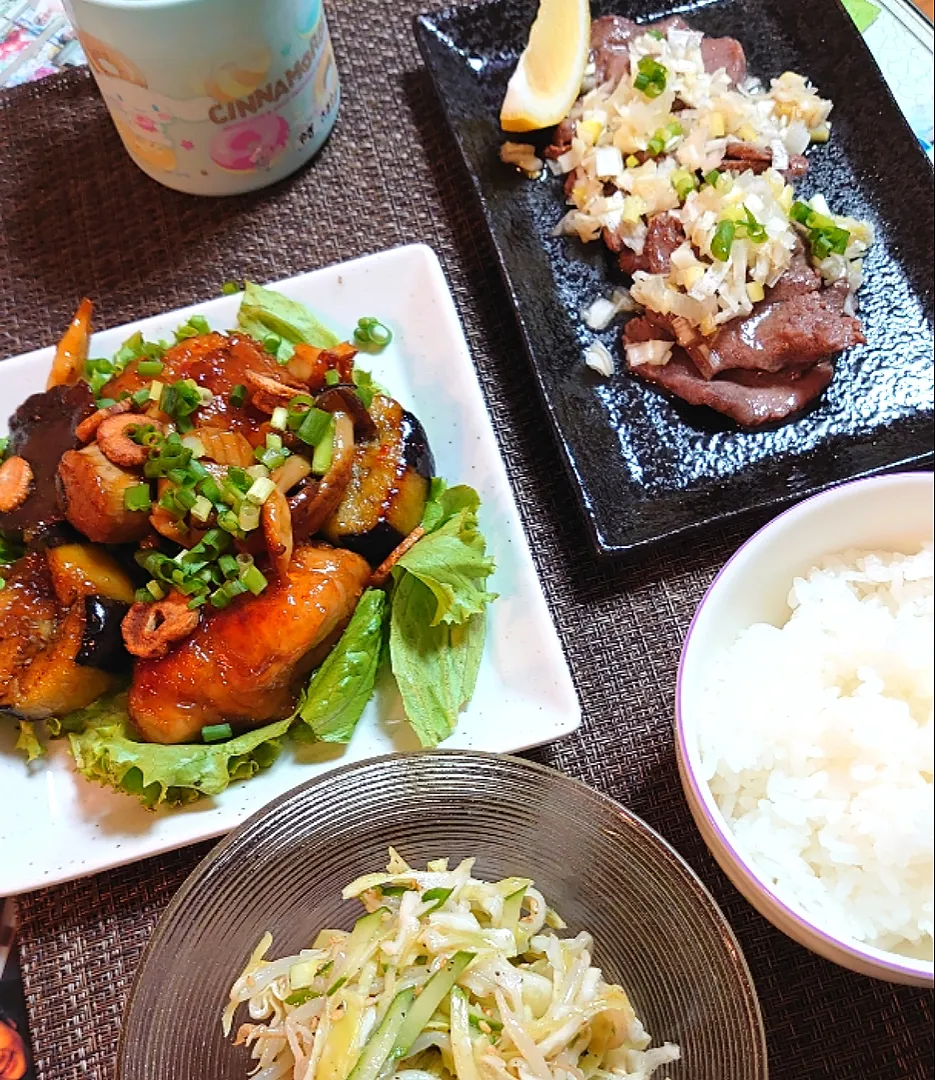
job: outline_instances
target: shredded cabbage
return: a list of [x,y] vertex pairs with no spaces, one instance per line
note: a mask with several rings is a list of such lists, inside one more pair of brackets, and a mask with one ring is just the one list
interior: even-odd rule
[[592,962],[592,938],[586,933],[563,939],[555,931],[565,925],[529,879],[512,878],[490,883],[473,877],[473,858],[449,870],[447,860],[437,860],[418,872],[391,849],[387,873],[367,874],[345,887],[342,896],[359,900],[366,912],[351,931],[324,930],[301,953],[272,961],[266,959],[273,938],[266,933],[232,987],[221,1025],[229,1037],[239,1006],[246,1005],[249,1020],[239,1026],[234,1043],[248,1048],[255,1067],[252,1076],[268,1080],[645,1080],[660,1066],[679,1059],[679,1047],[669,1044],[654,1049],[623,988],[607,982]]

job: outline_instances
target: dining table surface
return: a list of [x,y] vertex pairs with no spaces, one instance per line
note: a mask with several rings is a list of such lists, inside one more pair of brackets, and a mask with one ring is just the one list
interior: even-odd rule
[[[575,681],[585,718],[579,732],[527,755],[586,782],[622,803],[665,837],[690,864],[723,909],[746,956],[761,1004],[774,1080],[922,1080],[933,1075],[933,996],[930,990],[894,985],[851,973],[796,945],[757,913],[722,874],[695,828],[679,782],[673,740],[673,702],[680,647],[694,610],[722,564],[770,515],[757,513],[611,560],[595,556],[539,400],[472,189],[417,51],[411,22],[426,0],[328,0],[327,10],[344,91],[338,127],[316,160],[298,174],[264,191],[223,200],[181,195],[151,181],[128,159],[88,70],[84,66],[0,92],[0,356],[12,356],[54,341],[83,295],[94,297],[101,326],[117,325],[214,296],[227,279],[269,281],[398,245],[425,242],[438,254],[455,298],[547,600]],[[213,841],[18,897],[20,962],[38,1080],[112,1080],[122,1011],[144,948],[162,911]]]

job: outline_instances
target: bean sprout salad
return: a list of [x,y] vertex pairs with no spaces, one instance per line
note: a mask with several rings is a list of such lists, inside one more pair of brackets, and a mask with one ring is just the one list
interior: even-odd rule
[[221,1023],[229,1037],[239,1005],[247,1004],[250,1019],[238,1027],[234,1044],[250,1048],[257,1080],[646,1080],[661,1066],[680,1059],[679,1047],[668,1043],[654,1049],[622,986],[607,982],[592,961],[593,940],[587,932],[560,938],[565,924],[529,879],[513,877],[491,883],[473,877],[474,859],[466,859],[450,870],[447,858],[429,862],[424,872],[411,868],[392,847],[386,872],[363,875],[343,890],[344,899],[358,899],[366,911],[350,932],[323,928],[307,950],[274,961],[265,959],[274,939],[266,933],[233,986]]

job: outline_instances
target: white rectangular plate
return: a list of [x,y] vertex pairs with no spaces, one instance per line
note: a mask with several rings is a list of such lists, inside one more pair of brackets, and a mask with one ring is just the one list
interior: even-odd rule
[[[312,307],[346,335],[362,315],[374,315],[393,329],[393,343],[378,356],[366,358],[375,377],[423,422],[436,459],[436,472],[451,482],[472,484],[482,496],[481,525],[498,566],[490,584],[500,597],[490,608],[486,648],[474,697],[445,746],[506,753],[547,742],[574,730],[580,724],[580,706],[541,590],[467,346],[441,267],[430,248],[415,244],[306,274],[271,286]],[[295,747],[289,742],[275,765],[246,782],[232,784],[221,796],[176,809],[145,810],[133,799],[89,782],[75,772],[66,746],[57,741],[47,756],[30,766],[13,749],[17,727],[12,719],[0,716],[0,896],[42,887],[137,860],[225,833],[282,792],[331,768],[384,753],[417,747],[392,687],[381,687],[348,746]],[[91,355],[110,355],[136,329],[152,340],[168,337],[192,313],[201,313],[218,330],[234,326],[239,297],[233,295],[95,334]],[[43,390],[53,352],[51,347],[2,362],[0,366],[0,417],[6,418],[31,393]]]

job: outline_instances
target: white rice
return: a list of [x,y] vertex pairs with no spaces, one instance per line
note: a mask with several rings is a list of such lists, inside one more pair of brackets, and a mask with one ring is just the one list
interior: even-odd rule
[[744,855],[771,882],[780,898],[831,934],[918,958],[933,958],[933,548],[929,543],[917,555],[851,551],[826,558],[794,582],[788,600],[793,614],[782,628],[765,624],[750,626],[714,662],[702,695],[699,730],[703,774]]

